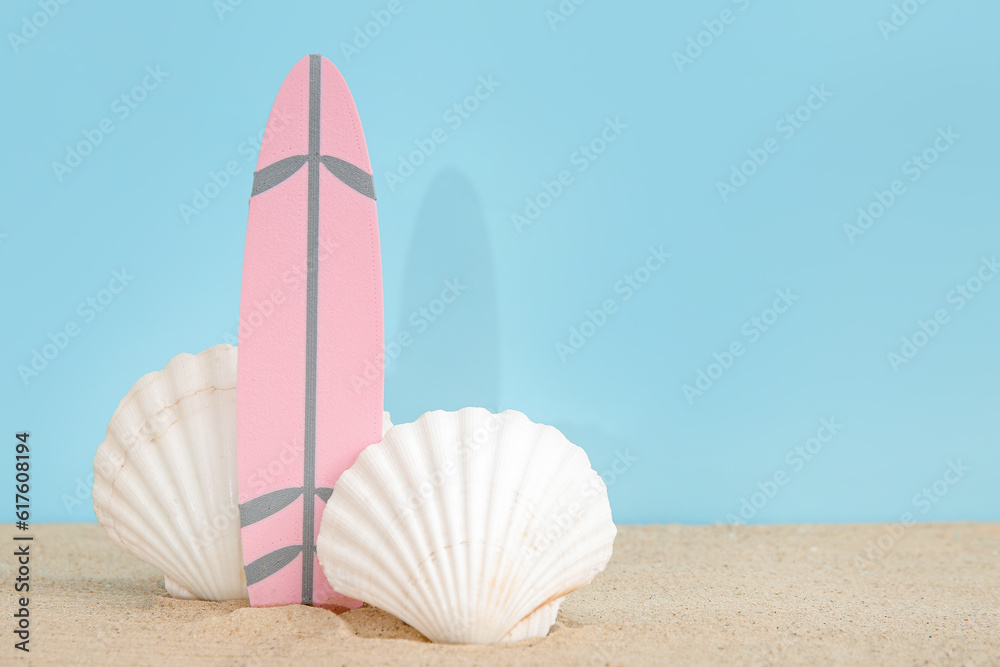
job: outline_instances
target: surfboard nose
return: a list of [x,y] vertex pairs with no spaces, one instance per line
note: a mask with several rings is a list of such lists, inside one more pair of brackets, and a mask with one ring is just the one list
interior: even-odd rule
[[[283,83],[272,107],[259,153],[252,197],[288,178],[304,165],[309,156],[319,156],[328,171],[361,194],[374,199],[375,193],[371,166],[361,123],[350,91],[342,75],[333,63],[317,53],[303,58],[295,64]],[[314,104],[323,112],[315,114],[317,125],[310,134],[311,108]],[[319,142],[314,146],[309,143],[311,139]]]

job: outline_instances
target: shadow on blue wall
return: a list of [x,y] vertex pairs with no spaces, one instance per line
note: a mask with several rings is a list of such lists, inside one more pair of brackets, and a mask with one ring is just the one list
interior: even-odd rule
[[492,246],[481,202],[467,177],[453,168],[441,172],[431,183],[421,205],[408,252],[399,318],[386,317],[386,406],[396,423],[412,421],[424,412],[436,409],[455,410],[468,406],[480,406],[494,411],[498,408],[500,388],[500,359],[496,289]]

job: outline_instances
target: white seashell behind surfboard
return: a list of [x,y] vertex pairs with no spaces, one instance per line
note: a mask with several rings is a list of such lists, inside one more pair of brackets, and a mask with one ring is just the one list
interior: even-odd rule
[[[144,375],[131,389],[115,411],[94,460],[95,479],[93,493],[95,514],[111,539],[133,555],[163,571],[167,593],[176,598],[218,600],[247,598],[240,538],[240,524],[237,488],[236,411],[237,347],[219,344],[196,355],[182,354],[172,359],[163,370]],[[383,432],[391,426],[388,413],[384,413]]]

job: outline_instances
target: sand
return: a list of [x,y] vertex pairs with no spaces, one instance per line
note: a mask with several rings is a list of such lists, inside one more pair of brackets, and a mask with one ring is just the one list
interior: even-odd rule
[[[386,612],[367,607],[338,616],[326,610],[299,606],[251,610],[243,600],[218,603],[170,599],[156,570],[115,547],[98,525],[48,525],[32,527],[31,654],[13,650],[14,548],[4,548],[0,561],[2,616],[0,664],[42,664],[199,665],[415,664],[436,665],[633,665],[652,664],[771,665],[796,664],[919,665],[1000,665],[1000,524],[951,523],[891,528],[887,525],[699,526],[621,526],[610,566],[593,584],[569,596],[549,637],[512,644],[487,646],[436,645]],[[12,545],[13,527],[5,525],[0,533],[6,545]],[[889,551],[864,553],[879,540]]]

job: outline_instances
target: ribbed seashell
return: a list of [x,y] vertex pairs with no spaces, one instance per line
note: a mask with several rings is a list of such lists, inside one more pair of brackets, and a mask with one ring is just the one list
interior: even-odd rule
[[[241,549],[236,446],[236,346],[218,345],[196,355],[182,354],[172,359],[163,370],[146,374],[133,386],[114,413],[94,461],[95,478],[93,492],[95,515],[110,537],[131,554],[156,567],[164,574],[164,585],[171,596],[190,599],[219,600],[246,598],[247,594]],[[385,412],[383,430],[391,426]]]
[[587,454],[552,427],[535,424],[520,412],[508,411],[495,415],[482,408],[466,408],[457,412],[436,411],[424,414],[416,422],[393,426],[380,443],[367,448],[337,483],[323,514],[317,547],[321,566],[334,589],[396,615],[435,642],[486,643],[546,635],[554,622],[561,598],[590,582],[609,562],[616,533],[604,483],[591,467]]

